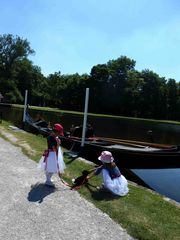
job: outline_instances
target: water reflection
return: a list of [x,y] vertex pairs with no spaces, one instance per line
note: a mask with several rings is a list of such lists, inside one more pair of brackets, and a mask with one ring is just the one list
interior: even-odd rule
[[153,189],[157,192],[168,197],[177,201],[178,202],[180,202],[180,169],[132,169],[132,171],[136,174],[147,184]]
[[[157,143],[172,144],[176,145],[180,144],[180,125],[176,124],[169,124],[163,123],[159,124],[155,122],[151,121],[144,122],[142,121],[137,121],[124,118],[120,119],[118,118],[114,118],[94,116],[88,116],[88,122],[92,125],[95,130],[95,135],[97,136],[106,137],[117,138],[140,141],[153,141]],[[72,125],[78,125],[83,123],[83,115],[74,114],[59,112],[52,112],[29,109],[29,113],[34,119],[38,112],[47,122],[51,121],[51,124],[58,122],[64,126],[65,131],[69,131]],[[22,123],[23,113],[23,109],[12,107],[5,107],[0,104],[0,114],[2,111],[2,119],[10,121],[16,125],[16,126],[21,127]],[[152,135],[148,133],[151,128]]]

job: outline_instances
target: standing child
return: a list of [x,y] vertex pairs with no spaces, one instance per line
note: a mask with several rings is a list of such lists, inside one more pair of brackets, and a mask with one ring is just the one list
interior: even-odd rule
[[47,138],[47,143],[48,149],[44,151],[44,153],[41,159],[40,160],[38,167],[44,170],[46,175],[46,180],[45,184],[49,186],[54,186],[54,185],[51,178],[54,173],[58,173],[59,174],[63,173],[65,168],[65,164],[63,158],[60,145],[61,142],[58,136],[63,136],[63,129],[62,125],[58,124],[54,124],[53,129],[51,133]]
[[113,193],[114,194],[119,196],[123,196],[127,195],[129,191],[128,187],[128,183],[126,179],[121,173],[119,169],[114,162],[114,159],[111,152],[107,151],[103,151],[101,154],[98,159],[103,163],[103,164],[94,171],[93,175],[97,175],[101,173],[102,173],[103,181],[102,188],[106,189]]

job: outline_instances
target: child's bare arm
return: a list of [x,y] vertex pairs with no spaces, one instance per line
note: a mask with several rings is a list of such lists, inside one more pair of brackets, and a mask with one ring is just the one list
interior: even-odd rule
[[90,172],[87,177],[87,179],[89,179],[96,175],[95,173],[96,173],[98,169],[102,168],[102,164],[101,166],[99,166],[95,168],[93,168],[93,169],[88,172]]

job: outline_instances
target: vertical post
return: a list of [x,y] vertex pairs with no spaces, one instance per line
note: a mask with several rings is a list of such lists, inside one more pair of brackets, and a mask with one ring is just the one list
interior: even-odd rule
[[85,135],[86,131],[87,119],[88,106],[89,96],[89,88],[86,88],[85,104],[84,113],[83,127],[82,136],[81,143],[81,147],[84,147]]
[[25,90],[25,94],[24,107],[23,119],[23,123],[25,123],[26,115],[27,106],[27,102],[28,90]]

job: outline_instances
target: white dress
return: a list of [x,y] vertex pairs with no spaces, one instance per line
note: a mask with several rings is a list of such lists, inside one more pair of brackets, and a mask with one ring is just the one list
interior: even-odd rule
[[47,156],[42,156],[38,164],[38,168],[47,171],[45,172],[54,173],[59,173],[57,172],[63,173],[65,168],[66,168],[63,158],[63,156],[62,151],[60,146],[58,149],[58,153],[57,155],[56,151],[49,151]]
[[127,195],[129,191],[128,187],[128,183],[126,179],[123,175],[121,175],[118,177],[112,179],[109,174],[108,170],[106,169],[102,169],[103,184],[106,189],[107,189],[114,194],[119,196],[123,196]]

